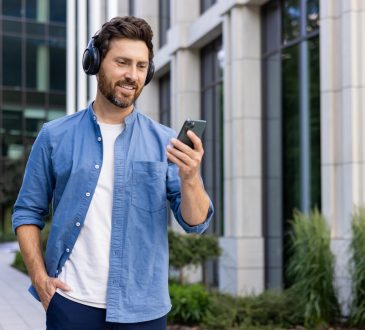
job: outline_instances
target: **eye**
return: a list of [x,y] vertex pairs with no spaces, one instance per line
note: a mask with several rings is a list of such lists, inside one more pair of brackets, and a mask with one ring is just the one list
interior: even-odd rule
[[147,66],[147,64],[143,63],[139,64],[138,63],[138,67],[142,69],[145,69]]

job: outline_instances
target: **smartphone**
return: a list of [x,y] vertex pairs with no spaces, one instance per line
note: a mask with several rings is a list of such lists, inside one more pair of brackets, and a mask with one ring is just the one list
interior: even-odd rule
[[194,149],[194,145],[190,139],[187,135],[187,131],[190,130],[192,131],[201,139],[205,129],[206,125],[206,121],[204,120],[195,120],[187,119],[184,123],[177,138],[179,140],[186,144],[193,149]]

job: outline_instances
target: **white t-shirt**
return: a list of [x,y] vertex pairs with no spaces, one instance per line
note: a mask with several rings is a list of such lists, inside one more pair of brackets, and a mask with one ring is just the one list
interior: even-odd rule
[[103,143],[103,164],[95,164],[95,169],[99,165],[101,168],[99,179],[86,216],[85,221],[74,247],[59,276],[60,280],[66,283],[71,287],[71,291],[65,292],[58,289],[57,292],[63,296],[78,303],[100,308],[106,308],[106,303],[107,287],[109,268],[109,259],[111,235],[112,211],[114,176],[114,144],[116,139],[123,130],[123,124],[115,125],[99,123],[101,131]]

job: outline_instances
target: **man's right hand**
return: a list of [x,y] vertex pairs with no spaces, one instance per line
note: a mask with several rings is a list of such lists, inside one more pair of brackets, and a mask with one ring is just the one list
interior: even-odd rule
[[64,291],[70,291],[70,287],[67,284],[56,278],[46,276],[41,279],[35,281],[34,284],[36,290],[38,294],[44,308],[46,312],[47,311],[49,304],[57,289],[58,288]]
[[51,300],[56,291],[57,287],[64,291],[70,291],[70,287],[65,283],[56,278],[49,277],[46,270],[42,254],[42,247],[40,229],[35,225],[22,225],[17,228],[16,232],[22,256],[33,284],[39,296],[43,306],[46,311]]

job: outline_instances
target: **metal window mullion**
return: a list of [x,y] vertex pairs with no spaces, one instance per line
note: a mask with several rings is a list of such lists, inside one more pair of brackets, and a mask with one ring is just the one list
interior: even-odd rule
[[[300,80],[299,84],[300,92],[300,165],[301,197],[300,204],[302,212],[307,213],[310,211],[310,156],[310,126],[309,91],[308,51],[308,41],[306,40],[300,43],[300,50],[299,59],[300,63],[299,68],[300,72],[299,73]],[[301,5],[301,16],[300,25],[301,36],[306,35],[306,1],[301,0],[300,7]]]

